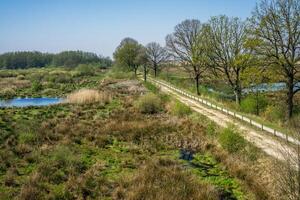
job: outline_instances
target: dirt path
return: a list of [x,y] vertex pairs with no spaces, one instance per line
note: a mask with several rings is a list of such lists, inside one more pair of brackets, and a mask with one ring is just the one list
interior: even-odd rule
[[267,134],[242,124],[242,123],[228,116],[217,110],[212,109],[205,106],[200,103],[189,98],[181,95],[163,85],[159,85],[161,90],[166,93],[171,94],[178,99],[178,100],[192,108],[195,111],[207,117],[214,122],[222,127],[226,127],[230,124],[234,124],[237,128],[238,127],[245,139],[252,143],[256,146],[261,149],[267,154],[275,158],[280,160],[285,161],[288,156],[287,155],[293,156],[295,158],[292,160],[296,160],[296,154],[295,150],[286,144],[275,139]]

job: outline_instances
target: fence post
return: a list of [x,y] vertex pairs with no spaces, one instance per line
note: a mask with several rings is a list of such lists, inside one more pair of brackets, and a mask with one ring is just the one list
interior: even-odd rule
[[262,128],[260,129],[264,130],[263,127],[264,127],[262,123]]

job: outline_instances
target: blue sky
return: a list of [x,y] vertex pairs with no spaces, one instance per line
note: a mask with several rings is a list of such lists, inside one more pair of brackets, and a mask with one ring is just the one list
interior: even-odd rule
[[132,37],[144,44],[155,41],[165,45],[165,36],[173,31],[174,26],[185,19],[195,18],[204,22],[208,20],[210,16],[225,14],[229,16],[237,16],[244,19],[248,17],[255,6],[257,0],[0,0],[0,53],[11,51],[32,50],[36,50],[44,52],[58,52],[64,50],[81,50],[94,52],[107,56],[111,56],[116,47],[124,37]]

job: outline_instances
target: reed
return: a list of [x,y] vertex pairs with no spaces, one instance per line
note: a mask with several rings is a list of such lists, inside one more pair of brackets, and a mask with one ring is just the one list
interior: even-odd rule
[[76,91],[67,96],[66,101],[67,103],[76,104],[87,104],[99,102],[99,103],[106,104],[110,102],[111,100],[111,95],[107,92],[100,92],[96,90],[90,89],[82,89],[77,91]]

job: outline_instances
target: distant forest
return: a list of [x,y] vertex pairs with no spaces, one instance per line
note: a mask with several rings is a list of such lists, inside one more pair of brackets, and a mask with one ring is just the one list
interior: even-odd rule
[[0,54],[0,69],[21,69],[34,67],[36,68],[50,66],[58,66],[71,67],[75,67],[80,64],[98,64],[99,67],[106,68],[112,66],[112,60],[108,57],[99,56],[95,53],[79,51],[64,51],[56,54],[37,52],[39,51],[21,51],[19,52],[12,52]]

